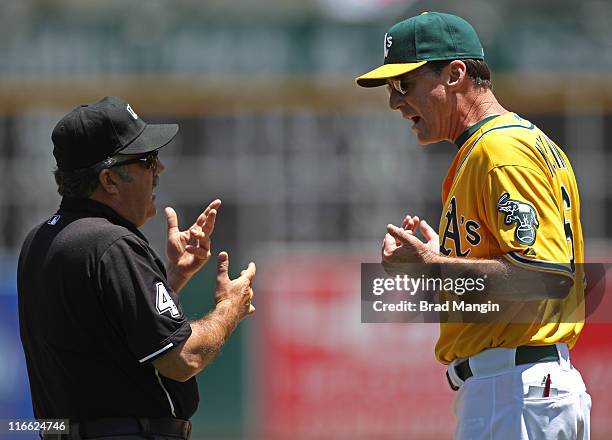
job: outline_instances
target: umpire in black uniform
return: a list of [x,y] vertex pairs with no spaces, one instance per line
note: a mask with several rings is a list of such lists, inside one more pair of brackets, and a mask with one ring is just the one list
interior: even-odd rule
[[228,278],[228,254],[219,253],[214,310],[199,320],[187,321],[178,297],[180,290],[210,257],[210,239],[221,200],[212,201],[188,230],[179,231],[176,212],[170,207],[165,209],[168,225],[167,262],[166,267],[138,229],[156,212],[153,190],[165,168],[158,158],[158,150],[168,144],[178,132],[177,124],[153,125],[145,123],[124,100],[107,96],[94,104],[79,106],[59,121],[52,134],[57,165],[55,177],[62,200],[58,211],[30,232],[22,247],[18,268],[18,287],[20,331],[27,364],[35,417],[39,419],[70,419],[70,438],[189,438],[189,418],[195,413],[199,400],[195,375],[211,362],[242,318],[254,312],[252,282],[256,272],[253,262],[234,281]]

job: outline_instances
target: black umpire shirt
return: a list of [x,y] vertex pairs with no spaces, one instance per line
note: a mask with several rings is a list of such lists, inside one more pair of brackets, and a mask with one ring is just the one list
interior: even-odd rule
[[29,233],[21,250],[18,268],[18,291],[21,340],[24,348],[35,414],[35,418],[67,418],[77,421],[110,417],[191,418],[197,407],[199,398],[195,377],[183,383],[163,377],[150,362],[167,352],[190,336],[191,329],[176,295],[168,284],[164,265],[139,230],[109,207],[93,200],[64,198],[57,213]]

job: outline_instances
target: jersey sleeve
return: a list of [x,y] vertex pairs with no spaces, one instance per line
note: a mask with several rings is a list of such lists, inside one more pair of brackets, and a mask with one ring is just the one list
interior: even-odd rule
[[106,250],[99,263],[97,280],[103,308],[111,323],[112,327],[122,335],[134,357],[140,363],[149,362],[169,351],[191,335],[191,327],[184,315],[183,309],[176,294],[167,283],[166,277],[148,245],[134,236],[126,236],[116,241]]
[[512,263],[528,269],[557,273],[573,277],[573,270],[570,263],[571,258],[565,233],[565,222],[563,218],[562,201],[558,201],[547,177],[539,171],[523,166],[508,165],[493,168],[488,174],[484,185],[481,199],[483,215],[488,229],[496,240],[503,256]]

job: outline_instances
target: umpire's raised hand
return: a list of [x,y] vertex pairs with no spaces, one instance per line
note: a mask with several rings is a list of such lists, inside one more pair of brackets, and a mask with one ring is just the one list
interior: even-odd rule
[[217,306],[223,306],[226,302],[228,306],[233,307],[240,312],[240,319],[255,312],[255,308],[252,304],[252,300],[254,293],[252,287],[252,283],[256,273],[256,268],[255,263],[250,262],[247,269],[241,271],[240,276],[233,280],[229,278],[229,257],[227,252],[222,251],[218,256],[217,279],[217,284],[215,292],[215,302]]

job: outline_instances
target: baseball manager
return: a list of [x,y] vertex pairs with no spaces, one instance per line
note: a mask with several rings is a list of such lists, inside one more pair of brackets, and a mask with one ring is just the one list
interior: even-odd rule
[[[388,224],[382,252],[383,264],[390,267],[405,262],[433,263],[440,266],[444,274],[486,278],[489,298],[513,302],[514,307],[527,307],[526,301],[537,304],[544,313],[542,321],[525,323],[441,323],[436,355],[439,361],[448,366],[447,373],[450,385],[456,392],[453,410],[457,418],[455,438],[468,440],[489,439],[588,439],[591,401],[579,372],[572,366],[569,354],[583,327],[584,294],[583,271],[584,254],[577,184],[568,158],[552,140],[532,123],[502,107],[492,92],[490,74],[478,36],[470,24],[455,15],[430,12],[399,22],[390,28],[384,38],[384,64],[356,79],[364,87],[388,86],[390,107],[411,123],[420,144],[448,141],[458,150],[442,186],[442,212],[438,233],[418,216],[407,215],[401,228]],[[419,231],[425,241],[415,236]]]
[[196,410],[199,400],[195,376],[211,362],[241,320],[253,312],[251,283],[255,275],[254,262],[233,281],[228,276],[228,254],[219,253],[214,309],[200,320],[186,320],[178,295],[182,288],[210,257],[210,239],[221,200],[209,204],[189,229],[180,232],[176,212],[171,207],[165,210],[168,225],[167,262],[165,266],[138,228],[156,213],[154,189],[165,167],[158,157],[159,150],[172,141],[179,129],[176,124],[153,125],[145,123],[126,101],[113,97],[106,97],[95,103],[77,107],[59,121],[52,134],[57,167],[55,177],[62,200],[58,211],[29,233],[22,247],[18,267],[18,288],[20,332],[26,358],[35,418],[40,419],[70,419],[71,433],[66,438],[189,438],[190,419]]

